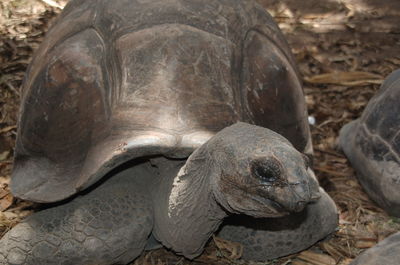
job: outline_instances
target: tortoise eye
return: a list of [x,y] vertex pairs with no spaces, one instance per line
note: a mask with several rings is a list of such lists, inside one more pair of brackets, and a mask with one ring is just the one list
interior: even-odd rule
[[281,181],[281,176],[282,172],[280,163],[275,159],[275,158],[272,157],[264,159],[256,160],[252,163],[251,167],[252,175],[256,177],[266,184],[274,185],[278,185]]

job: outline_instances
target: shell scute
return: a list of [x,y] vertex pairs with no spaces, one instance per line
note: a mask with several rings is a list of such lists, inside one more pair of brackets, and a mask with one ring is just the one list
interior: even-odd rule
[[[103,61],[104,45],[97,33],[92,29],[87,29],[69,38],[46,56],[48,64],[38,64],[38,73],[24,99],[19,125],[18,143],[16,149],[14,177],[13,183],[19,183],[19,185],[13,185],[13,192],[21,197],[31,190],[16,180],[21,176],[29,177],[32,182],[42,183],[48,181],[43,178],[48,178],[56,182],[68,183],[72,190],[76,175],[83,164],[84,159],[92,145],[103,131],[104,125],[107,120],[106,103],[103,99],[105,82],[103,76]],[[32,172],[30,166],[34,160],[39,172]],[[47,168],[53,168],[42,177],[39,171]],[[65,170],[64,174],[59,173]],[[19,163],[22,158],[23,163]]]

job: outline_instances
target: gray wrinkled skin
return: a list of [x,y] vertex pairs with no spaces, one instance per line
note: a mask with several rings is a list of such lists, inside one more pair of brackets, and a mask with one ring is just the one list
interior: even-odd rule
[[255,219],[248,216],[231,216],[217,235],[223,238],[235,242],[240,242],[244,248],[242,258],[247,260],[264,261],[291,254],[302,250],[320,240],[330,234],[337,227],[338,223],[337,209],[332,199],[321,189],[320,191],[322,195],[320,199],[316,202],[309,204],[304,211],[279,218],[266,218]]
[[400,109],[400,69],[388,76],[381,88],[373,98],[369,102],[360,118],[344,126],[340,132],[339,144],[342,149],[356,171],[359,180],[368,195],[381,207],[391,215],[400,217],[400,139],[400,121],[399,117]]
[[[173,178],[164,178],[155,194],[155,225],[154,232],[155,236],[162,244],[187,257],[192,258],[200,254],[205,244],[211,235],[219,226],[228,213],[240,213],[256,217],[277,217],[286,215],[291,212],[299,212],[310,202],[319,198],[318,186],[308,172],[304,158],[286,139],[270,130],[264,128],[243,123],[239,123],[226,128],[217,134],[190,156],[186,163]],[[255,161],[258,166],[268,169],[270,161],[282,170],[271,183],[265,181],[262,176],[257,176],[251,168]],[[165,166],[171,166],[170,162]]]
[[351,265],[396,265],[400,264],[400,232],[392,235],[380,242],[375,246],[365,251],[352,262]]
[[[233,213],[265,218],[286,216],[285,229],[294,231],[267,231],[263,228],[251,233],[244,238],[238,237],[234,239],[247,245],[243,256],[251,258],[251,254],[260,249],[259,243],[263,241],[259,255],[254,257],[267,259],[296,252],[309,246],[335,229],[337,222],[337,212],[328,196],[322,191],[322,199],[318,200],[320,193],[313,176],[308,169],[305,158],[284,138],[268,129],[243,123],[238,123],[222,130],[197,150],[186,160],[155,157],[140,163],[127,165],[125,170],[111,174],[110,178],[94,189],[70,201],[35,214],[8,232],[0,242],[0,256],[4,257],[2,264],[74,264],[78,265],[101,264],[125,264],[134,259],[143,251],[151,232],[156,240],[172,250],[189,258],[193,258],[201,254],[205,244],[227,216]],[[226,227],[225,235],[247,233],[240,227]],[[277,246],[285,241],[286,248],[281,247],[272,252],[262,250],[272,245]],[[269,222],[265,222],[260,219],[264,227],[268,227]],[[313,201],[318,202],[306,206]]]

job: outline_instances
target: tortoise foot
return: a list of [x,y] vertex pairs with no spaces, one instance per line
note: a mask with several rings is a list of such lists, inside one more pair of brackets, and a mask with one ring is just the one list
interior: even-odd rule
[[31,216],[8,232],[0,242],[0,264],[29,264],[33,265],[42,264],[69,264],[73,265],[90,264],[125,264],[137,257],[143,250],[152,228],[153,222],[151,200],[136,175],[141,174],[146,174],[145,170],[139,167],[126,170],[119,173],[89,193],[78,197],[67,203],[38,212]]

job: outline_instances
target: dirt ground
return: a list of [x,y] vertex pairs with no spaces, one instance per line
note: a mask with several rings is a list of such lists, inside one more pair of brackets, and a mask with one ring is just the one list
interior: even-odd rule
[[[354,257],[389,235],[400,230],[400,220],[387,215],[372,202],[368,198],[356,180],[354,172],[336,144],[339,129],[346,123],[360,116],[365,105],[379,87],[385,76],[395,69],[400,68],[400,1],[381,0],[260,0],[258,1],[273,15],[286,36],[296,57],[304,82],[304,88],[310,116],[315,118],[316,123],[311,126],[315,153],[315,170],[321,184],[335,200],[340,212],[340,225],[336,233],[307,251],[288,257],[258,264],[291,264],[295,265],[310,264],[318,265],[349,264]],[[23,218],[31,213],[38,206],[13,198],[9,191],[8,186],[12,165],[13,148],[16,134],[16,124],[20,87],[26,68],[53,18],[59,13],[67,0],[1,0],[0,5],[0,237]],[[163,249],[145,253],[133,264],[254,264],[240,260],[240,245],[214,238],[210,242],[203,255],[193,261],[189,261]]]

